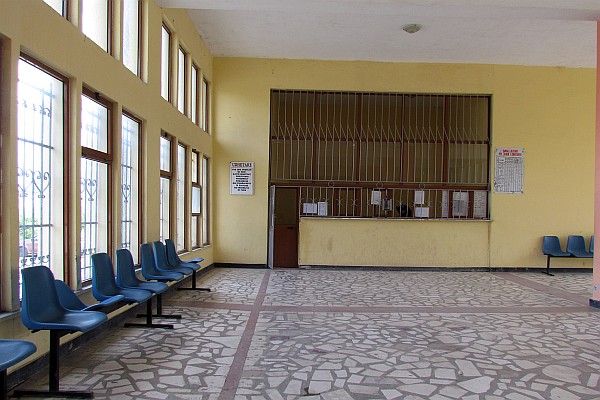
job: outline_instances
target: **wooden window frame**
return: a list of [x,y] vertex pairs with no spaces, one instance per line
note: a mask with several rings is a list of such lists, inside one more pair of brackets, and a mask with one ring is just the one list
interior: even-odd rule
[[[188,146],[183,143],[178,141],[176,150],[177,156],[177,162],[176,160],[177,167],[176,174],[178,178],[176,182],[176,186],[178,184],[180,171],[179,168],[179,152],[182,148],[186,158],[185,160],[183,173],[185,179],[181,180],[183,187],[183,193],[181,194],[183,197],[183,235],[184,233],[183,242],[183,249],[177,249],[178,252],[185,252],[188,248],[187,243],[188,243],[187,222],[190,218],[190,215],[188,211],[189,204],[188,195],[188,187],[187,182],[189,179],[188,162],[187,157],[188,151]],[[177,201],[177,208],[176,212],[179,212],[179,201]],[[180,228],[177,225],[178,219],[179,218],[175,218],[176,228]],[[177,235],[179,234],[179,229],[176,229]],[[176,245],[179,240],[177,236]],[[177,197],[176,195],[176,199],[179,200]]]
[[[134,74],[138,77],[141,77],[142,73],[142,36],[144,19],[143,18],[143,13],[142,0],[136,0],[138,7],[138,11],[137,15],[138,19],[137,52],[136,56],[137,58],[137,70]],[[121,1],[121,32],[123,32],[123,25],[127,22],[123,20],[125,1]],[[123,64],[124,62],[123,58],[124,48],[124,43],[122,43],[121,56]],[[126,66],[125,66],[128,70],[130,69]]]
[[[113,249],[113,195],[113,153],[114,123],[113,119],[114,111],[114,104],[99,93],[92,90],[84,86],[82,90],[82,95],[99,104],[107,108],[108,113],[107,118],[107,152],[97,151],[99,150],[81,146],[81,159],[87,159],[107,165],[107,234],[107,253],[112,255]],[[80,281],[83,286],[91,284],[91,280]],[[81,279],[81,271],[78,271],[78,279]]]
[[[137,207],[138,229],[138,235],[139,243],[137,243],[136,249],[139,257],[139,246],[142,242],[142,234],[144,230],[144,219],[142,214],[143,206],[143,179],[144,175],[143,164],[141,155],[145,153],[144,141],[142,140],[144,124],[142,120],[123,108],[122,115],[130,119],[135,121],[139,124],[138,143],[138,163],[137,167],[138,171],[137,187],[138,195]],[[122,175],[120,174],[121,181],[122,183]]]
[[[189,80],[187,74],[187,66],[189,55],[187,51],[179,44],[177,54],[177,82],[178,80],[177,89],[177,109],[184,115],[189,116],[188,107],[188,92]],[[180,71],[180,55],[183,55],[183,71]],[[179,99],[183,99],[183,105],[179,104]],[[183,83],[183,88],[178,84],[181,82]]]
[[[190,118],[195,125],[200,126],[200,106],[201,102],[200,99],[201,87],[200,83],[201,75],[201,70],[193,60],[191,65],[192,71],[192,77],[195,70],[196,74],[195,82],[190,76]],[[194,91],[191,89],[195,89],[195,97],[194,95]],[[195,108],[194,105],[194,99],[195,101]]]
[[[201,166],[203,159],[199,151],[192,149],[192,154],[190,160],[191,169],[193,167],[192,158],[196,155],[196,180],[193,179],[193,171],[190,171],[190,179],[191,183],[192,191],[196,188],[200,191],[200,213],[193,213],[193,205],[190,214],[190,226],[192,223],[192,218],[196,216],[196,238],[195,238],[197,245],[192,247],[192,249],[202,248],[202,214],[203,210],[202,206],[203,196],[202,192],[201,179],[202,175]],[[191,236],[191,229],[190,234]]]
[[[163,22],[161,30],[161,88],[161,97],[170,103],[173,103],[172,99],[173,95],[172,90],[172,76],[173,63],[171,51],[173,44],[173,33],[169,27]],[[168,41],[167,57],[166,66],[162,64],[162,55],[163,51],[162,46],[162,34],[163,30],[168,33],[169,40]],[[166,76],[167,76],[166,88],[167,94],[167,99],[162,95],[163,83],[162,81],[163,67],[167,68]]]

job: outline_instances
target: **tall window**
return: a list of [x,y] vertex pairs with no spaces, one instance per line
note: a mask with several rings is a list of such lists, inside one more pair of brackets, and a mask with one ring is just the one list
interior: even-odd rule
[[82,148],[81,169],[81,241],[80,276],[82,283],[90,280],[92,276],[91,255],[95,253],[104,252],[111,253],[109,220],[111,192],[111,173],[110,169],[112,160],[111,151],[111,113],[112,105],[95,94],[85,89],[82,97],[81,130],[81,144]]
[[178,102],[177,106],[179,111],[185,115],[185,108],[186,104],[185,100],[186,80],[186,73],[185,68],[186,58],[186,54],[181,47],[178,50],[178,90],[177,88],[178,96]]
[[171,33],[163,24],[161,32],[161,95],[165,100],[170,101],[171,82],[170,78],[171,74]]
[[202,172],[203,201],[202,202],[202,245],[209,245],[211,240],[210,223],[210,161],[208,157],[203,157]]
[[123,2],[123,56],[123,62],[126,67],[136,75],[139,75],[139,63],[140,33],[140,9],[141,4],[140,0],[122,0]]
[[160,240],[163,241],[168,238],[171,238],[170,217],[170,190],[172,177],[171,154],[171,147],[172,143],[169,136],[161,136],[160,141],[160,192],[159,196],[160,200],[160,204],[159,221],[160,225],[159,230]]
[[41,67],[24,58],[20,58],[18,68],[18,158],[17,177],[19,224],[19,242],[20,268],[41,264],[49,267],[60,277],[63,272],[63,208],[64,174],[63,163],[65,159],[63,152],[63,142],[65,127],[64,107],[66,96],[66,79]]
[[124,113],[122,120],[121,153],[121,232],[120,247],[129,249],[136,262],[140,241],[139,237],[140,227],[140,172],[139,168],[140,162],[140,142],[141,122],[132,116]]
[[274,185],[295,183],[299,188],[303,215],[351,217],[379,217],[457,219],[488,219],[490,123],[490,97],[485,95],[450,95],[403,93],[322,92],[306,91],[273,90],[271,100],[271,181]]
[[191,216],[191,224],[190,228],[192,249],[199,247],[202,244],[200,235],[201,231],[201,203],[202,197],[200,181],[200,154],[194,149],[191,154],[191,174],[192,190],[191,199],[192,203],[191,208],[192,215]]
[[194,124],[198,124],[198,112],[199,114],[198,105],[198,80],[199,72],[198,67],[194,64],[192,64],[191,77],[191,84],[190,82],[191,90],[191,116],[190,114],[191,119]]
[[81,10],[81,28],[83,33],[101,47],[104,51],[109,52],[110,34],[110,28],[109,24],[110,20],[110,4],[109,0],[83,0],[79,3]]
[[202,109],[202,128],[205,132],[209,132],[210,111],[209,102],[210,101],[209,96],[209,85],[207,81],[203,77],[202,82],[202,86],[201,91],[202,101],[201,105]]
[[177,250],[183,250],[186,248],[185,241],[185,231],[187,210],[186,209],[186,184],[187,180],[186,171],[186,165],[187,161],[186,154],[186,148],[183,144],[178,144],[177,151],[177,225],[177,233],[176,244]]
[[66,16],[66,0],[44,0],[45,4],[46,3],[62,16]]

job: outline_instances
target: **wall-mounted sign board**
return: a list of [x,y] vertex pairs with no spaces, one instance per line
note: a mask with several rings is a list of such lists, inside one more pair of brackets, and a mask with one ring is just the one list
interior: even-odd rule
[[524,170],[524,148],[496,148],[495,159],[494,193],[523,194]]
[[230,162],[230,194],[235,195],[254,195],[254,162]]

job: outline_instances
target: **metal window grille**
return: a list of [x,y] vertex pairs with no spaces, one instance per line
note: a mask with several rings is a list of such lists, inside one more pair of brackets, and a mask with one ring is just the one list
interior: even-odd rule
[[171,210],[171,190],[170,190],[172,175],[171,161],[172,143],[168,135],[160,137],[160,200],[159,223],[159,238],[161,242],[168,238],[171,238],[171,218],[170,214]]
[[[61,240],[54,232],[53,218],[61,219],[60,207],[54,208],[53,193],[62,193],[62,182],[52,179],[62,171],[62,157],[54,144],[62,140],[63,128],[62,106],[64,102],[64,83],[26,61],[20,59],[19,64],[18,101],[18,153],[17,184],[19,203],[19,269],[35,265],[45,265],[53,269],[51,251],[54,239]],[[21,282],[19,273],[19,294]]]
[[177,231],[176,246],[178,251],[185,250],[185,223],[186,217],[185,184],[187,182],[186,171],[186,147],[180,144],[179,143],[177,150],[177,190],[176,194],[177,198]]
[[138,235],[136,231],[138,225],[137,202],[139,189],[138,185],[139,169],[138,171],[139,159],[139,143],[140,123],[133,119],[123,114],[122,123],[121,152],[121,241],[120,246],[130,250],[137,260]]
[[354,217],[450,218],[478,219],[488,218],[490,95],[452,95],[395,93],[329,92],[282,90],[273,90],[271,94],[271,156],[270,171],[272,185],[300,186],[301,214]]
[[91,255],[98,252],[106,252],[109,248],[109,229],[108,225],[109,203],[109,168],[108,164],[109,138],[109,111],[106,106],[92,100],[84,95],[82,99],[81,132],[82,153],[92,150],[104,159],[97,159],[91,156],[83,156],[81,160],[81,233],[80,278],[83,283],[92,279],[92,270]]
[[162,177],[160,179],[160,213],[159,218],[160,222],[159,233],[159,240],[164,242],[165,239],[170,238],[170,179]]
[[211,241],[210,216],[210,206],[211,208],[210,199],[211,194],[210,167],[210,159],[203,156],[202,159],[202,198],[201,212],[202,224],[202,245],[209,245]]

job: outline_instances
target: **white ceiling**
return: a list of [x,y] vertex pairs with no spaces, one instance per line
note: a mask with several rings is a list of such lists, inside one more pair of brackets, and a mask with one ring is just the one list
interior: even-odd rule
[[[596,68],[596,21],[600,19],[600,0],[156,0],[162,8],[186,8],[213,56],[335,60],[356,60],[408,62],[484,63]],[[402,26],[410,23],[422,24],[422,31],[412,34],[404,32]]]

